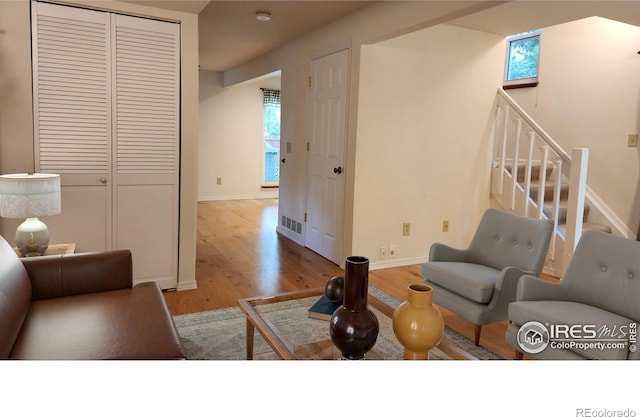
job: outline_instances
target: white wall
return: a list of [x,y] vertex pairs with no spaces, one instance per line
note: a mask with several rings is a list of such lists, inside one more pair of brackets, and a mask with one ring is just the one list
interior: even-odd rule
[[[227,88],[222,87],[222,73],[200,70],[199,142],[198,169],[198,201],[258,198],[277,198],[278,190],[260,188],[263,170],[264,148],[262,139],[263,129],[263,94],[260,88],[280,89],[280,76],[250,81]],[[218,185],[216,179],[221,177],[222,183]]]
[[[440,25],[391,40],[362,48],[356,164],[354,222],[354,253],[369,257],[374,268],[399,264],[417,263],[426,260],[431,243],[438,241],[465,248],[484,210],[489,207],[490,131],[496,91],[501,82],[505,45],[504,37],[446,25]],[[379,248],[396,245],[397,257],[385,260],[379,258]],[[411,222],[411,235],[402,236],[403,222]],[[450,221],[449,233],[442,232],[442,220]]]
[[640,48],[640,27],[596,17],[592,17],[543,29],[541,42],[539,86],[535,88],[508,90],[509,94],[568,152],[575,147],[585,147],[590,149],[589,162],[588,185],[617,215],[635,234],[640,220],[640,148],[627,147],[628,134],[640,133],[640,57],[637,53]]

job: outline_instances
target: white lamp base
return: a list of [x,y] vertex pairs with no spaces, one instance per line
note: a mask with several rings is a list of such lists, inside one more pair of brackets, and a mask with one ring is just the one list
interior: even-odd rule
[[49,241],[49,232],[47,226],[37,218],[28,218],[16,229],[15,242],[22,255],[26,257],[33,256],[40,256],[44,254],[48,247]]

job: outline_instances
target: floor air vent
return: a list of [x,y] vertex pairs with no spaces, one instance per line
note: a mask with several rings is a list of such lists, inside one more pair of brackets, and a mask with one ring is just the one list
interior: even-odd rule
[[283,215],[282,217],[281,215],[281,225],[286,228],[296,233],[301,235],[302,231],[302,224],[299,222],[287,217]]

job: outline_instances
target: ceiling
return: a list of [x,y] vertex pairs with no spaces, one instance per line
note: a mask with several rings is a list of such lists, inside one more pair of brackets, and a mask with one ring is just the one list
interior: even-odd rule
[[526,1],[516,0],[448,22],[451,24],[477,30],[506,36],[530,30],[547,27],[588,17],[597,16],[635,25],[640,27],[640,1],[636,0],[619,1],[613,0],[588,1],[572,0],[558,1]]
[[[368,6],[375,2],[359,0],[355,1],[332,0],[316,1],[248,1],[244,0],[226,1],[193,1],[133,0],[129,2],[155,7],[199,14],[199,68],[214,71],[223,71],[265,54],[288,42],[355,11]],[[255,14],[259,11],[271,13],[271,20],[267,22],[257,20]]]
[[[311,0],[257,1],[237,0],[225,1],[217,0],[207,1],[185,0],[129,0],[133,3],[185,12],[199,14],[199,64],[202,69],[214,71],[224,71],[267,53],[288,42],[342,17],[375,3],[371,1],[358,0],[354,1],[332,0],[315,1]],[[594,15],[605,17],[640,26],[640,0],[616,1],[612,0],[600,1],[527,1],[517,0],[506,2],[480,12],[451,21],[452,24],[473,29],[505,35],[553,25]],[[258,11],[270,12],[272,20],[267,22],[258,21],[255,17]]]

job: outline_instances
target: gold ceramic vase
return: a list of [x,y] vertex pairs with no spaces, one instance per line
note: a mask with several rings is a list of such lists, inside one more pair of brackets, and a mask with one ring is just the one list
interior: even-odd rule
[[404,359],[429,359],[429,350],[439,343],[444,333],[444,321],[440,312],[433,304],[432,299],[433,290],[430,286],[423,284],[410,284],[408,290],[408,299],[397,308],[393,315],[393,330],[399,342],[404,348]]

